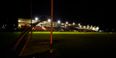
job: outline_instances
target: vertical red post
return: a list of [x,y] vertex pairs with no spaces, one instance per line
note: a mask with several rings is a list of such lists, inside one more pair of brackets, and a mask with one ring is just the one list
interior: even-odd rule
[[51,25],[50,38],[50,49],[52,49],[53,41],[53,17],[54,13],[53,15],[54,10],[53,12],[54,6],[54,2],[55,1],[51,0]]

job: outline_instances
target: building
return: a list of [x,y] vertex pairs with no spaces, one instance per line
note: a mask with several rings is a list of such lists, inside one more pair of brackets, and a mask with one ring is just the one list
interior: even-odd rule
[[21,28],[25,26],[30,26],[31,22],[31,19],[28,19],[18,18],[18,28]]
[[[94,32],[99,31],[99,27],[98,26],[94,26],[90,25],[92,26],[88,25],[83,25],[74,23],[74,22],[71,24],[66,21],[65,23],[61,22],[55,22],[54,20],[53,25],[53,30],[57,30],[55,31],[62,30],[66,31],[64,30],[69,31],[73,31],[74,30],[82,32]],[[51,21],[49,18],[48,20],[46,19],[45,21],[41,21],[37,19],[31,19],[33,20],[30,19],[18,18],[18,28],[29,27],[31,26],[31,21],[33,25],[34,24],[37,23],[35,27],[34,25],[32,28],[32,30],[37,31],[50,31],[51,29]]]

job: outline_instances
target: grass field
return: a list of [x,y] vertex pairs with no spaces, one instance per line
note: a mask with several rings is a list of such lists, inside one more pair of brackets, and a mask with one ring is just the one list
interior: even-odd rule
[[[60,57],[61,55],[61,57],[63,56],[65,57],[69,56],[67,57],[72,56],[70,57],[75,56],[73,57],[78,56],[86,56],[97,55],[95,56],[99,55],[104,56],[110,55],[114,55],[111,53],[114,52],[116,47],[115,48],[116,42],[116,36],[115,36],[116,34],[114,33],[107,33],[91,32],[54,32],[53,35],[53,48],[56,55]],[[29,44],[27,48],[25,50],[24,54],[27,55],[35,54],[37,53],[41,54],[41,53],[49,50],[49,32],[33,32],[32,39],[31,39]]]
[[[93,56],[91,55],[98,56],[112,56],[116,54],[115,51],[116,53],[116,46],[115,48],[116,44],[116,33],[113,33],[109,32],[111,33],[103,32],[105,33],[93,32],[54,32],[53,35],[53,46],[54,52],[57,57],[71,57],[86,56]],[[27,55],[31,55],[38,54],[39,56],[49,50],[49,39],[50,33],[48,32],[33,32],[32,34],[32,38],[29,42],[27,47],[25,48],[23,56]],[[4,33],[0,33],[1,39],[2,40],[1,42],[2,44],[0,45],[7,49],[6,47],[13,43],[17,38],[19,36],[20,32],[8,32]]]
[[0,32],[0,44],[1,48],[6,47],[13,43],[17,38],[20,34],[22,32]]
[[10,55],[10,51],[12,51],[11,48],[12,48],[14,43],[17,39],[17,38],[20,34],[22,32],[0,32],[0,58],[3,58]]

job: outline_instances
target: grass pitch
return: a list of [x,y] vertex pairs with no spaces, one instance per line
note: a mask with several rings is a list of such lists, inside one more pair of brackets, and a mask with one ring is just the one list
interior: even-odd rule
[[[72,57],[85,56],[92,56],[90,55],[99,56],[110,56],[115,55],[116,50],[114,49],[116,49],[115,44],[116,46],[116,33],[106,32],[53,32],[53,48],[56,55],[56,56],[61,57],[70,57],[74,56]],[[49,50],[49,38],[50,38],[49,36],[50,32],[33,32],[32,35],[32,37],[29,42],[27,47],[26,47],[24,51],[23,56],[26,56],[31,55],[44,53]],[[1,41],[1,47],[2,47],[1,51],[3,51],[3,52],[0,53],[3,53],[5,51],[3,50],[7,50],[10,45],[15,41],[20,34],[20,32],[2,32],[4,33],[0,33],[1,39],[0,37]]]
[[[60,57],[61,55],[61,57],[64,56],[64,57],[69,56],[83,56],[81,55],[85,56],[98,55],[106,56],[104,55],[114,55],[109,53],[111,53],[111,52],[115,51],[116,38],[115,34],[116,35],[115,33],[107,33],[103,32],[105,33],[93,32],[53,32],[53,49],[54,49],[56,54]],[[50,32],[33,32],[32,37],[32,39],[31,39],[29,44],[24,53],[24,55],[29,55],[39,53],[41,54],[42,53],[49,50],[49,38],[50,38],[49,36]]]

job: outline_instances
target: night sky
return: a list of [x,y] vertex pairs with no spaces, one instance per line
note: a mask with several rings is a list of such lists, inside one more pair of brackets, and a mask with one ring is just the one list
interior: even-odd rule
[[[83,24],[89,24],[96,25],[100,26],[104,28],[110,28],[112,29],[116,27],[115,20],[115,6],[113,1],[109,1],[93,0],[55,0],[54,7],[55,5],[54,10],[54,14],[55,18],[61,19],[63,21],[68,21],[73,22],[73,21],[77,22],[81,22]],[[0,6],[0,8],[1,20],[5,21],[3,23],[7,21],[8,22],[10,22],[12,19],[12,23],[16,22],[17,18],[20,17],[26,18],[30,18],[31,16],[30,14],[32,13],[32,17],[39,16],[50,16],[50,0],[32,0],[30,3],[30,0],[19,0],[13,1],[5,0],[7,1],[3,0],[5,1],[1,1]],[[31,6],[32,4],[32,8]]]

